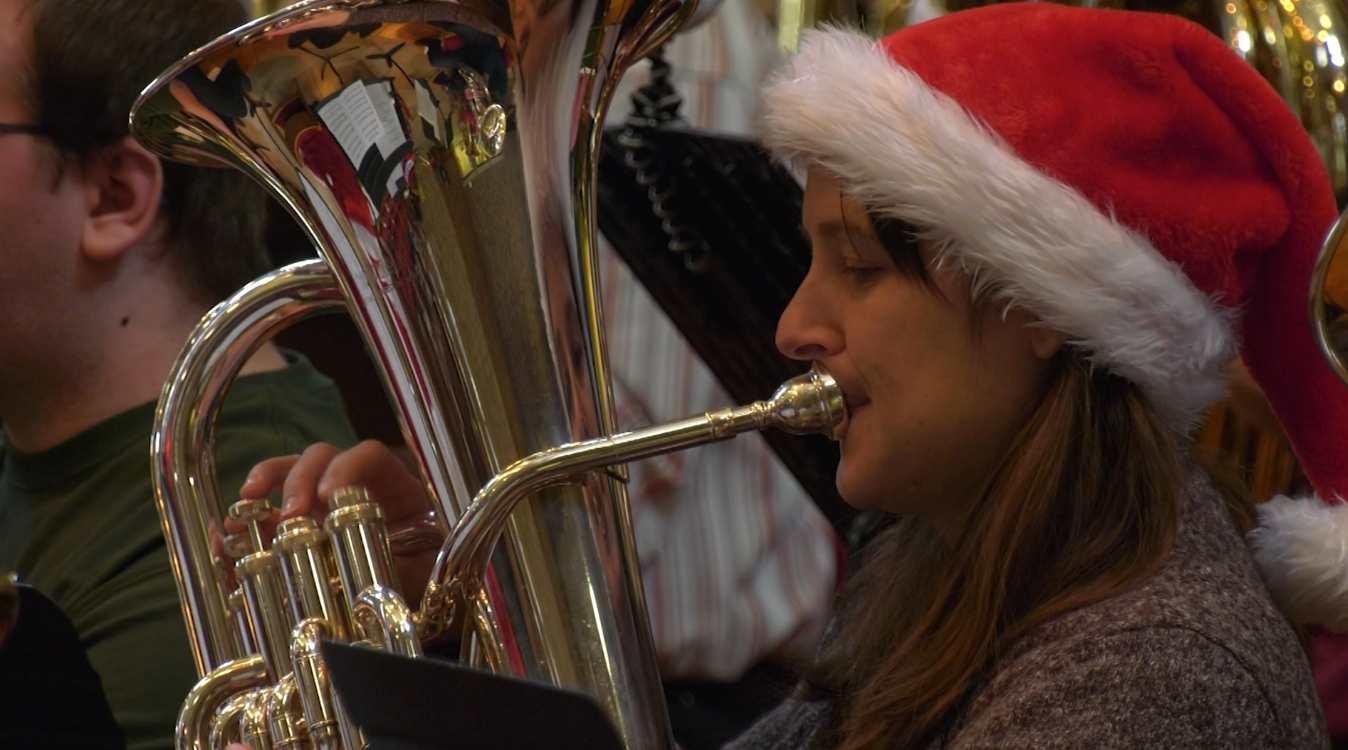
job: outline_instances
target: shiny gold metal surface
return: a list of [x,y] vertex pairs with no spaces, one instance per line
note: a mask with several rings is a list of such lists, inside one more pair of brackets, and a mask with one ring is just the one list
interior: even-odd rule
[[331,584],[337,578],[336,565],[327,535],[312,518],[302,517],[286,521],[278,528],[273,548],[280,554],[292,617],[298,624],[310,620],[322,621],[328,637],[344,641],[351,640],[347,603],[341,600]]
[[[313,640],[328,632],[415,657],[453,605],[465,613],[480,660],[500,672],[584,690],[599,700],[628,748],[666,748],[670,738],[645,613],[627,506],[613,463],[771,425],[828,430],[842,398],[822,375],[766,404],[643,434],[635,454],[631,437],[613,436],[594,258],[593,185],[599,123],[618,73],[683,21],[694,5],[671,0],[453,1],[304,0],[205,46],[148,87],[132,114],[133,130],[145,145],[168,159],[241,168],[269,187],[301,223],[324,259],[275,271],[215,308],[195,331],[161,397],[153,448],[157,495],[203,680],[184,707],[179,747],[201,747],[226,737],[356,747],[360,738],[336,704],[320,697],[325,677]],[[358,493],[338,498],[324,524],[287,522],[274,545],[264,532],[265,505],[237,503],[227,512],[210,463],[217,407],[243,362],[271,334],[308,315],[341,308],[352,313],[378,366],[435,506],[421,524],[386,530],[379,509]],[[438,578],[417,612],[400,598],[389,548],[425,547],[429,532],[446,541]],[[571,456],[543,482],[512,480],[507,500],[479,496],[501,472],[542,454]],[[464,538],[475,555],[461,563],[450,550]],[[339,580],[324,598],[315,582],[335,571]],[[226,536],[225,515],[248,532]]]
[[[135,126],[144,141],[167,157],[200,163],[225,162],[249,169],[289,203],[333,265],[391,388],[408,438],[448,523],[496,470],[531,450],[602,432],[607,410],[589,251],[591,229],[571,217],[588,213],[588,187],[590,135],[609,67],[625,58],[663,18],[651,7],[634,19],[629,6],[520,8],[470,3],[305,2],[283,11],[208,47],[160,81],[138,106]],[[513,620],[516,670],[526,675],[582,686],[602,676],[590,674],[611,658],[577,648],[568,623],[584,633],[616,629],[626,635],[594,648],[641,647],[632,582],[607,581],[619,603],[595,607],[589,580],[578,591],[559,584],[543,588],[555,601],[520,595],[494,605]],[[582,510],[591,502],[576,492],[569,511],[550,508],[517,520],[519,542],[502,560],[503,591],[524,590],[516,581],[548,579],[540,553],[546,547],[588,569],[623,570],[605,557],[629,555],[622,549],[599,550],[594,539],[620,539],[611,518],[594,526]],[[232,654],[225,637],[203,645],[204,669]],[[607,688],[611,700],[652,691],[631,684]],[[502,30],[512,28],[533,43],[521,48]],[[617,516],[620,501],[608,496],[596,502]],[[563,618],[543,618],[541,609],[569,611]],[[215,616],[193,628],[220,629]],[[206,608],[221,610],[212,594]]]
[[243,593],[244,609],[254,639],[262,656],[269,681],[275,682],[288,672],[290,637],[294,625],[287,606],[283,575],[277,555],[268,549],[241,558],[235,565],[235,574]]
[[[289,206],[326,258],[391,392],[407,438],[440,510],[441,535],[494,472],[532,451],[612,431],[592,251],[593,150],[604,104],[618,72],[692,11],[692,3],[575,2],[571,3],[306,1],[277,12],[198,51],[154,84],[137,105],[132,127],[147,146],[171,160],[245,168]],[[490,603],[512,674],[586,689],[597,696],[632,747],[664,747],[668,740],[629,531],[624,530],[625,500],[612,482],[590,482],[554,492],[562,497],[517,513],[496,569]],[[184,586],[202,673],[239,655],[240,637],[229,632],[224,585]],[[219,498],[209,499],[189,541],[176,550],[187,578],[202,580],[217,566],[204,539],[219,519]],[[370,626],[404,648],[404,630],[387,600],[360,603]],[[370,547],[355,546],[347,573],[375,559]],[[261,645],[269,671],[280,668],[270,634]],[[262,621],[264,634],[283,627]]]
[[[362,488],[345,488],[333,494],[333,509],[321,528],[311,517],[282,522],[269,546],[260,526],[271,514],[265,503],[241,501],[230,506],[228,517],[249,527],[231,578],[179,582],[205,591],[239,585],[228,597],[239,611],[226,622],[242,624],[234,642],[256,644],[258,654],[221,663],[206,674],[184,704],[178,729],[179,748],[216,748],[238,740],[262,747],[301,745],[335,749],[361,747],[359,728],[351,724],[332,692],[317,643],[324,637],[342,639],[342,626],[353,640],[413,657],[421,655],[421,641],[437,636],[458,611],[468,614],[483,663],[509,673],[513,652],[490,598],[492,550],[522,503],[565,504],[573,482],[598,492],[609,484],[605,474],[593,472],[611,465],[732,437],[742,432],[773,427],[793,433],[835,434],[846,421],[842,392],[832,377],[818,368],[785,384],[770,400],[637,431],[556,446],[516,461],[479,491],[445,542],[418,611],[412,611],[398,594],[389,551],[400,546],[397,535],[387,535],[381,511]],[[303,317],[335,308],[335,283],[320,261],[309,261],[266,276],[220,306],[202,322],[176,368],[180,375],[162,400],[156,451],[156,480],[165,483],[159,500],[175,551],[209,543],[212,534],[198,539],[168,520],[208,515],[191,496],[193,489],[215,485],[208,462],[220,389],[270,332]],[[663,721],[659,706],[642,717],[617,716],[614,723]],[[194,472],[172,473],[166,469],[191,463],[195,456],[208,460]],[[646,657],[635,651],[617,655],[634,663]],[[183,442],[178,450],[170,448],[174,435]],[[648,710],[629,702],[623,710]],[[222,543],[211,554],[222,555]]]
[[1323,354],[1340,379],[1348,384],[1348,210],[1336,222],[1325,242],[1313,276],[1309,300],[1309,309],[1312,327]]
[[443,624],[453,619],[455,606],[474,602],[480,596],[485,583],[490,554],[509,515],[532,492],[584,472],[735,437],[743,432],[774,428],[795,434],[825,434],[833,438],[843,430],[847,417],[842,391],[833,377],[816,364],[814,369],[783,384],[771,399],[635,431],[549,449],[522,459],[499,474],[479,493],[439,553],[423,602],[420,617],[424,637],[437,636]]
[[296,4],[296,0],[245,0],[250,12],[251,18],[260,18],[290,6]]

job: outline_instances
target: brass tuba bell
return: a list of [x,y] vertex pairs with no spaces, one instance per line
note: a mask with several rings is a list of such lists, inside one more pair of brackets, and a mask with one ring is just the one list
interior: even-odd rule
[[[842,397],[829,377],[815,372],[766,403],[615,437],[597,292],[593,187],[600,122],[618,76],[690,15],[695,3],[672,0],[305,0],[244,26],[195,52],[151,84],[132,110],[132,130],[144,145],[169,160],[244,169],[283,202],[318,248],[322,260],[295,264],[257,280],[211,311],[191,336],[161,397],[152,452],[157,495],[201,680],[184,706],[178,729],[178,747],[214,747],[239,739],[263,748],[304,741],[323,747],[360,747],[359,735],[330,693],[317,644],[323,638],[353,640],[415,656],[460,611],[472,627],[470,661],[507,674],[582,690],[595,697],[629,749],[664,748],[670,743],[620,471],[607,466],[772,425],[827,433],[843,419]],[[266,507],[223,503],[211,463],[216,409],[243,362],[268,336],[309,314],[348,310],[374,359],[435,505],[421,526],[387,530],[377,506],[355,492],[338,499],[322,527],[309,518],[287,522],[270,545],[257,527]],[[436,570],[420,603],[403,602],[389,558],[390,545],[442,544]],[[226,515],[251,530],[240,539],[222,537]]]

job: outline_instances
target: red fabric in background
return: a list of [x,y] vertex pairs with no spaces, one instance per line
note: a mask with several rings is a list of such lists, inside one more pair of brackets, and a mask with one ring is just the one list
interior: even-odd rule
[[1335,634],[1318,628],[1311,631],[1311,656],[1317,687],[1331,737],[1337,740],[1348,740],[1348,634]]

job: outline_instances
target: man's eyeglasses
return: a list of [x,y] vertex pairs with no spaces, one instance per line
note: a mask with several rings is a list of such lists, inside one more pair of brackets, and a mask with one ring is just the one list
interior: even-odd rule
[[37,136],[43,136],[47,134],[42,126],[29,124],[20,124],[0,123],[0,134],[23,134]]

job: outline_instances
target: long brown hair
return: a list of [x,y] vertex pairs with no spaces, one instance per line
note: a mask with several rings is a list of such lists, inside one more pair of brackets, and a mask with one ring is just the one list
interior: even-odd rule
[[[1059,614],[1110,597],[1143,580],[1163,563],[1173,544],[1181,514],[1183,459],[1179,438],[1161,422],[1136,385],[1091,364],[1083,352],[1066,346],[1053,361],[1042,395],[1030,409],[974,504],[957,539],[947,540],[919,519],[905,519],[873,542],[866,561],[843,594],[828,644],[804,682],[805,698],[832,698],[835,711],[826,742],[839,749],[920,747],[950,725],[979,678],[995,667],[996,655],[1025,631]],[[874,228],[903,274],[927,278],[910,229],[877,220]],[[1238,517],[1242,502],[1233,494],[1227,497]]]

